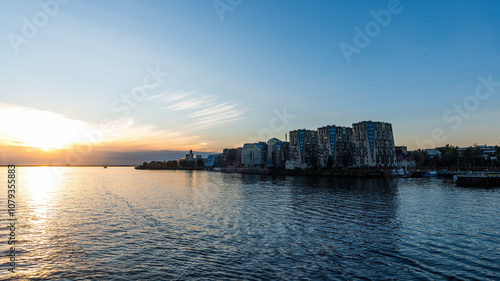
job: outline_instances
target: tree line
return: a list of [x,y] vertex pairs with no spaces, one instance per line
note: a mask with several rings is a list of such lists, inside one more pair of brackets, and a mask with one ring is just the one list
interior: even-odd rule
[[447,145],[436,149],[440,152],[431,156],[427,151],[420,149],[408,152],[407,155],[411,157],[415,160],[417,166],[424,166],[438,168],[448,168],[469,169],[493,167],[500,167],[500,146],[495,146],[495,153],[490,153],[485,155],[478,145],[474,143],[474,146],[467,148],[460,153],[457,146]]

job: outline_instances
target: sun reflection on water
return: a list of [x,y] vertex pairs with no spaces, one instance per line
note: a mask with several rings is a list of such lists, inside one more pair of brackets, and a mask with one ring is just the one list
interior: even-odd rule
[[49,273],[47,267],[40,266],[39,261],[50,259],[56,246],[53,238],[57,233],[57,212],[60,199],[61,188],[64,182],[64,172],[52,167],[22,167],[18,172],[20,180],[19,187],[23,197],[21,201],[24,206],[19,215],[19,219],[21,223],[21,228],[24,233],[23,238],[24,242],[22,247],[27,253],[21,257],[26,264],[22,265],[21,276],[25,277],[36,276],[43,276]]
[[36,206],[47,206],[48,201],[50,201],[51,195],[55,189],[58,180],[53,170],[49,167],[38,167],[35,169],[30,169],[27,176],[30,180],[30,184],[25,188],[28,188],[32,196],[32,203]]

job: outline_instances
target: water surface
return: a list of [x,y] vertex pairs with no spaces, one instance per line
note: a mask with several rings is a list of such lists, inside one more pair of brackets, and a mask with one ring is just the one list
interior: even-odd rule
[[[430,279],[435,280],[492,280],[500,278],[500,190],[459,188],[447,180],[435,179],[343,179],[323,177],[278,177],[255,175],[226,174],[202,171],[141,171],[130,168],[81,168],[17,167],[18,186],[17,209],[17,274],[7,272],[8,232],[4,227],[0,231],[0,241],[3,255],[0,276],[1,280],[49,280],[54,279],[77,280],[263,280],[267,279],[342,280]],[[8,216],[5,202],[0,215],[5,223]],[[7,197],[6,180],[2,180],[2,196]],[[7,178],[7,168],[2,168],[0,177]]]

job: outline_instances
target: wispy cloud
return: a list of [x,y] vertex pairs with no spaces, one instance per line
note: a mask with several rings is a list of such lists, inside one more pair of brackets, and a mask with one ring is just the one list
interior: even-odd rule
[[191,96],[197,92],[198,91],[181,92],[183,91],[177,91],[170,94],[166,95],[164,99],[163,100],[168,103],[169,102],[183,100]]
[[189,117],[195,118],[209,115],[208,116],[232,110],[238,105],[234,104],[223,103],[206,109],[195,112],[189,115]]
[[172,111],[187,110],[203,108],[210,105],[215,103],[217,99],[216,97],[210,96],[201,96],[203,97],[193,98],[187,98],[163,108],[164,109]]
[[166,94],[163,93],[161,94],[157,94],[149,97],[144,100],[147,101],[148,101],[161,98],[162,97]]
[[187,111],[191,112],[187,116],[190,121],[183,128],[189,128],[204,129],[222,124],[240,120],[246,110],[240,107],[237,103],[228,101],[220,102],[221,98],[213,95],[201,95],[197,94],[197,91],[192,91],[188,92],[175,92],[164,97],[163,101],[168,104],[162,110],[177,111]]
[[200,143],[202,141],[200,136],[187,134],[185,132],[160,129],[154,125],[150,124],[137,124],[133,118],[117,119],[108,125],[111,129],[104,130],[106,137],[102,145],[105,146],[112,146],[119,149],[141,149],[154,150],[191,149],[195,149],[196,143]]

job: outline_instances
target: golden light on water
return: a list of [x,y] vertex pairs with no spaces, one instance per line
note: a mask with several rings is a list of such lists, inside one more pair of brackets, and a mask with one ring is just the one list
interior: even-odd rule
[[24,261],[35,265],[29,267],[23,268],[19,271],[20,280],[30,280],[36,277],[50,275],[53,269],[46,265],[41,264],[37,261],[47,259],[54,255],[54,250],[58,245],[54,244],[55,231],[54,227],[58,221],[58,207],[61,199],[60,192],[66,179],[65,170],[58,167],[19,167],[16,173],[19,180],[19,191],[22,196],[19,200],[24,205],[18,215],[21,220],[20,222],[19,229],[23,229],[25,242],[22,247],[29,253],[22,256]]
[[31,183],[29,186],[32,197],[33,202],[39,206],[44,206],[50,198],[52,192],[55,188],[58,180],[59,182],[57,171],[52,167],[38,167],[29,169],[29,176]]

